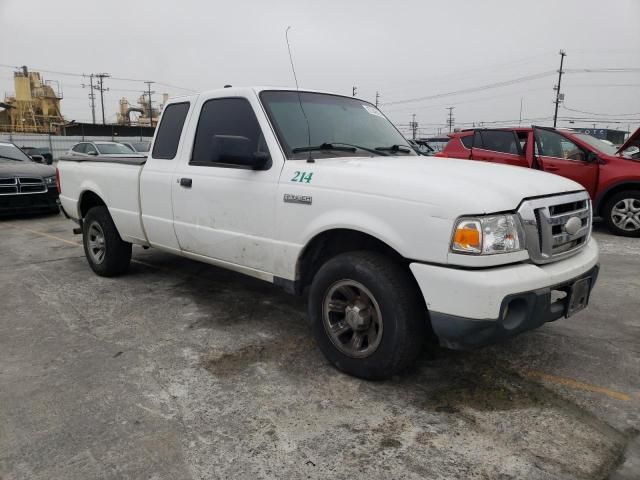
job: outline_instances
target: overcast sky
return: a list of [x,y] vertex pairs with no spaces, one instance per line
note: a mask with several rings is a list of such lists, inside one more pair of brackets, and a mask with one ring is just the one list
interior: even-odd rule
[[[524,124],[548,124],[552,112],[560,49],[566,49],[565,68],[569,70],[613,68],[629,70],[622,72],[567,72],[562,81],[565,102],[559,113],[568,127],[568,117],[581,119],[575,126],[623,127],[640,125],[640,0],[464,1],[332,1],[275,0],[261,1],[181,1],[0,0],[0,65],[28,65],[31,69],[73,73],[107,72],[116,77],[154,81],[198,91],[218,88],[224,85],[294,85],[285,40],[285,27],[292,26],[289,34],[300,87],[327,90],[350,95],[353,84],[358,87],[358,96],[373,102],[378,90],[382,110],[405,131],[414,113],[423,135],[445,127],[448,106],[453,106],[457,126],[470,126],[471,122],[518,122],[522,98]],[[91,119],[87,90],[81,89],[82,77],[43,72],[45,79],[59,81],[64,94],[62,112],[68,120],[86,121]],[[106,81],[105,107],[108,121],[114,121],[119,98],[126,95],[133,103],[145,86],[141,81]],[[12,68],[0,67],[0,94],[13,92]],[[177,95],[188,91],[156,83],[153,90]],[[514,84],[453,95],[448,94],[514,80]],[[393,102],[446,95],[403,103]]]

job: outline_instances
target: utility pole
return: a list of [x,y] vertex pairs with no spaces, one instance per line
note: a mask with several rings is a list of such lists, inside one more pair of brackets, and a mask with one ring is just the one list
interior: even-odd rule
[[357,88],[358,87],[354,86],[352,88],[352,97],[355,97],[357,92]]
[[94,74],[98,79],[99,84],[96,88],[100,91],[100,96],[102,116],[102,124],[104,125],[106,124],[105,117],[104,104],[104,100],[103,93],[110,90],[108,88],[104,88],[103,83],[104,79],[110,77],[110,75],[106,73],[97,73],[99,74]]
[[95,86],[93,81],[94,75],[95,74],[91,74],[89,75],[90,79],[90,85],[82,84],[82,88],[87,88],[88,86],[90,90],[89,98],[91,102],[92,120],[93,125],[94,124],[96,123],[95,116],[95,97],[94,90]]
[[378,91],[376,91],[375,102],[375,106],[378,107],[379,105],[379,101],[380,95]]
[[555,108],[553,126],[555,128],[557,124],[558,107],[561,100],[561,80],[563,72],[563,60],[566,55],[565,51],[561,49],[559,52],[559,54],[561,57],[559,73],[558,82],[554,89],[556,92]]
[[521,96],[520,107],[519,122],[519,126],[521,125],[522,119],[523,103],[523,99]]
[[453,115],[452,113],[455,107],[448,107],[445,109],[449,110],[448,120],[447,121],[447,125],[449,129],[449,133],[451,133],[453,129],[454,124],[454,120]]
[[412,139],[416,141],[416,137],[418,124],[415,119],[416,119],[416,114],[412,114],[412,121],[410,124],[410,126],[412,130]]
[[146,83],[148,88],[147,90],[148,94],[148,100],[149,118],[150,126],[153,127],[153,122],[152,101],[152,93],[156,93],[151,91],[151,84],[155,82],[151,81],[146,81],[143,83]]

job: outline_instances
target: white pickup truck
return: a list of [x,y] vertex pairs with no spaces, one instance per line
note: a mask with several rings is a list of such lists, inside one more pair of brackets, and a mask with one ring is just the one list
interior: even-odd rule
[[233,270],[274,283],[289,292],[308,295],[308,313],[319,348],[336,367],[355,376],[371,379],[387,378],[411,366],[428,339],[437,338],[441,344],[453,348],[470,348],[501,340],[585,308],[598,273],[598,247],[591,237],[592,221],[590,198],[580,185],[559,176],[521,168],[463,160],[418,156],[407,141],[377,108],[364,100],[318,92],[268,88],[229,88],[173,99],[164,109],[148,158],[63,158],[58,164],[60,199],[65,213],[81,225],[88,264],[98,275],[113,276],[127,271],[133,244],[152,247]]

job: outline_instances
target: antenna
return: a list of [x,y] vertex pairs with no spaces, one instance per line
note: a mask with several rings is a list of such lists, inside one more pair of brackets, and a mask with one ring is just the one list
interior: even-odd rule
[[[288,26],[285,31],[285,36],[292,70],[295,82],[298,99],[301,110],[306,122],[308,138],[308,146],[311,147],[311,138],[310,125],[303,106],[301,99],[297,77],[291,51],[288,33],[292,26]],[[315,162],[311,155],[311,151],[308,151],[307,163],[313,163]]]

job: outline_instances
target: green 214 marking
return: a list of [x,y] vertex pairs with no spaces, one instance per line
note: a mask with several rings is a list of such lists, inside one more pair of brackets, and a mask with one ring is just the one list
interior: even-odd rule
[[294,177],[289,181],[293,182],[306,183],[310,183],[312,179],[313,173],[314,172],[308,172],[294,171]]

